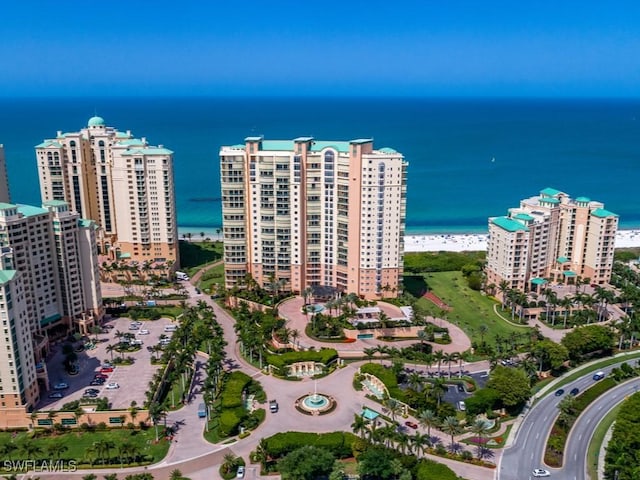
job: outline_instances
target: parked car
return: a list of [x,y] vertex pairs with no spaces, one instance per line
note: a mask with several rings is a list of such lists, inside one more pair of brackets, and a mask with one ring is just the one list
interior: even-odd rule
[[134,324],[132,324],[129,326],[129,330],[138,330],[139,328],[139,326]]
[[59,392],[53,392],[48,395],[48,398],[55,399],[63,398],[63,393],[58,391]]
[[97,373],[94,375],[94,379],[99,379],[106,380],[108,377],[109,376],[103,373]]
[[271,413],[277,413],[279,408],[279,406],[276,400],[270,400],[269,402],[269,406]]
[[405,426],[406,426],[413,429],[417,429],[418,427],[418,426],[415,422],[409,421],[405,421]]
[[149,335],[149,330],[145,329],[141,329],[141,330],[137,332],[137,335]]
[[87,392],[83,393],[82,398],[96,398],[98,397],[98,393],[85,393]]
[[236,478],[240,478],[238,479],[244,478],[245,472],[245,467],[243,466],[239,466],[237,470]]
[[115,382],[111,382],[106,385],[106,389],[117,389],[119,388],[119,384]]
[[89,388],[84,391],[85,394],[91,394],[93,393],[98,394],[99,392],[99,390],[94,388]]
[[100,373],[104,374],[107,373],[112,373],[114,371],[114,367],[102,367],[100,371]]
[[575,387],[577,388],[573,388],[570,392],[570,395],[575,396],[579,393],[579,388]]
[[101,366],[101,368],[112,368],[115,366],[109,362],[104,362]]
[[101,378],[95,378],[88,384],[91,386],[101,386],[105,383],[105,379]]
[[565,392],[564,389],[559,389],[555,392],[555,396],[560,397],[558,396],[562,396]]
[[54,390],[62,390],[67,389],[69,388],[68,384],[62,382],[54,385]]

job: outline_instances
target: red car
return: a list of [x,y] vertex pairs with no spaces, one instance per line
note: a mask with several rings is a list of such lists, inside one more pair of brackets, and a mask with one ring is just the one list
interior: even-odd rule
[[406,426],[411,428],[413,429],[417,429],[418,427],[419,426],[415,423],[410,421],[406,421],[405,424]]
[[102,379],[106,380],[108,377],[109,376],[102,373],[98,373],[94,375],[95,380],[96,379]]
[[105,367],[101,368],[100,372],[104,374],[105,373],[112,373],[114,371],[113,367]]

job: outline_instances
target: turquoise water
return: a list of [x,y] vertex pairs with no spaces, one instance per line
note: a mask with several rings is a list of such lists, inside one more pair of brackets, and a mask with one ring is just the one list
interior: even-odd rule
[[451,100],[407,99],[278,99],[159,98],[155,99],[84,98],[80,99],[0,99],[0,141],[5,147],[14,202],[38,204],[40,200],[33,146],[61,131],[78,131],[95,112],[106,119],[107,124],[146,138],[153,144],[162,144],[175,152],[175,178],[180,230],[214,236],[221,222],[218,156],[219,146],[240,143],[246,136],[257,135],[278,139],[309,135],[322,139],[350,139],[373,136],[376,148],[392,147],[403,153],[409,162],[407,225],[408,233],[433,233],[484,232],[488,216],[504,214],[509,207],[549,186],[565,191],[575,197],[582,195],[605,202],[606,208],[619,214],[623,228],[640,228],[640,196],[635,193],[640,176],[640,100]]

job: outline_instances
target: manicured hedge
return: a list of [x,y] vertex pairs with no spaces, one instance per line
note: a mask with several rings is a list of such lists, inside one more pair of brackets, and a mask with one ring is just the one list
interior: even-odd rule
[[266,359],[268,363],[280,369],[288,365],[299,362],[311,361],[320,363],[327,365],[338,356],[336,349],[322,349],[318,351],[295,351],[277,355],[267,355]]
[[276,459],[282,457],[303,445],[311,445],[324,448],[330,451],[338,458],[346,458],[353,455],[352,446],[357,437],[351,433],[345,432],[334,432],[321,434],[305,432],[282,432],[265,439],[266,445],[266,451],[271,458]]
[[246,415],[246,411],[243,408],[239,407],[237,408],[224,410],[220,413],[219,422],[219,436],[223,438],[235,435],[239,432],[239,425]]
[[395,375],[391,369],[382,365],[373,363],[367,363],[361,366],[360,371],[363,373],[367,373],[375,376],[387,387],[390,397],[404,401],[405,395],[403,391],[399,387]]
[[247,375],[239,371],[235,371],[226,375],[225,381],[221,395],[221,407],[224,409],[229,409],[239,407],[244,407],[242,403],[242,393],[246,386],[251,382],[251,378]]
[[618,384],[613,378],[607,377],[587,389],[575,399],[574,407],[578,412],[582,412],[588,405],[605,392],[614,387]]

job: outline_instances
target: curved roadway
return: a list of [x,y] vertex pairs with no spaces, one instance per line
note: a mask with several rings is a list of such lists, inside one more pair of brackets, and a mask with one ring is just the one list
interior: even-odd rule
[[[590,440],[597,425],[611,408],[622,400],[627,394],[632,393],[640,386],[640,379],[635,379],[618,386],[606,392],[591,404],[576,421],[569,436],[565,450],[563,467],[555,469],[544,465],[544,453],[548,436],[559,412],[558,405],[562,399],[572,389],[576,387],[582,391],[594,384],[593,375],[595,370],[561,387],[565,390],[564,396],[556,396],[551,392],[534,404],[525,415],[522,421],[511,446],[505,450],[502,456],[498,472],[498,480],[519,480],[530,477],[534,468],[543,468],[549,470],[553,479],[588,480],[586,469],[586,454]],[[611,370],[625,362],[624,361],[599,369],[608,374]]]

